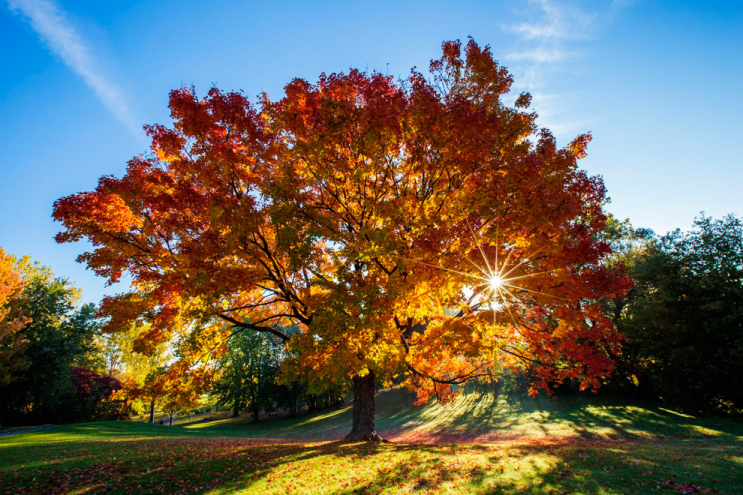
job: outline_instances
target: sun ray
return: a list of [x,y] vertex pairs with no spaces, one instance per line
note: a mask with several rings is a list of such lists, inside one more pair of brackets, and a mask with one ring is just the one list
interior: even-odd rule
[[559,271],[559,269],[553,269],[551,270],[547,270],[545,271],[528,274],[515,277],[510,277],[505,280],[512,281],[532,277],[545,274],[553,273]]
[[507,312],[511,319],[514,325],[514,328],[520,335],[521,333],[518,329],[519,324],[516,318],[511,310],[510,306],[506,306],[506,308]]
[[484,268],[466,255],[462,256],[478,273],[471,273],[447,268],[430,263],[400,256],[395,257],[408,261],[463,276],[471,280],[470,286],[473,291],[472,298],[480,298],[479,307],[489,307],[493,313],[493,325],[497,325],[497,315],[504,307],[515,327],[516,331],[520,333],[518,329],[519,324],[513,313],[512,302],[519,302],[528,293],[563,300],[568,300],[556,295],[525,287],[520,281],[557,272],[560,268],[529,273],[516,274],[516,271],[523,267],[528,270],[524,265],[530,261],[548,245],[549,241],[540,246],[518,262],[512,264],[511,261],[518,249],[513,245],[506,249],[507,253],[504,261],[499,248],[499,230],[496,224],[496,237],[494,258],[490,261],[469,219],[465,217],[465,221],[485,265]]
[[[524,258],[510,270],[502,276],[506,277],[520,266],[525,263],[527,262],[543,249],[547,246],[548,242],[547,242]],[[507,264],[507,262],[504,266],[504,268]]]
[[507,277],[518,265],[508,272],[504,273],[508,264],[513,253],[513,250],[509,250],[506,259],[501,268],[499,272],[499,275],[503,278]]
[[411,262],[420,264],[434,268],[454,273],[468,277],[474,278],[488,282],[488,279],[484,277],[479,277],[479,276],[468,273],[450,269],[425,262],[404,257],[400,256],[394,256],[401,259]]
[[471,260],[465,255],[464,258],[467,261],[475,268],[483,274],[483,275],[487,276],[491,275],[485,270],[484,270]]
[[516,286],[508,284],[502,284],[505,286],[512,287],[510,288],[521,290],[538,294],[563,300],[567,300],[568,299],[562,297],[534,290],[519,286]]
[[[496,232],[495,238],[496,236],[495,242],[496,240],[495,247],[495,254],[494,265],[497,271],[498,266],[499,266],[498,262],[499,242],[499,224],[498,219],[496,213],[495,220],[496,218],[495,225]],[[499,275],[502,275],[502,269],[499,273]],[[507,263],[503,265],[505,266]]]
[[492,273],[493,271],[481,245],[481,244],[478,240],[476,235],[468,219],[465,216],[465,220],[474,239],[480,252],[483,259],[487,266],[488,272]]

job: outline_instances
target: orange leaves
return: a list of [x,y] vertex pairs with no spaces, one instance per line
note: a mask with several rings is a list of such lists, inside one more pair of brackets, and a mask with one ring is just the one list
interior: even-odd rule
[[31,319],[24,316],[21,307],[23,289],[25,284],[22,274],[16,266],[15,258],[7,253],[0,246],[0,387],[6,385],[15,379],[14,372],[25,365],[20,354],[26,343],[20,331]]
[[577,158],[581,159],[586,157],[586,149],[588,144],[592,139],[591,133],[585,133],[587,134],[582,134],[577,137],[571,142],[569,143],[568,148],[573,155]]
[[116,234],[125,233],[141,225],[141,221],[131,210],[119,194],[98,192],[80,194],[63,198],[55,202],[55,208],[54,219],[59,220],[64,219],[75,226],[67,232],[57,234],[56,238],[58,242],[78,241],[84,236],[97,231],[106,234]]
[[[134,158],[123,178],[104,177],[95,191],[63,198],[56,203],[54,217],[65,225],[57,240],[63,242],[89,238],[94,248],[79,259],[113,282],[126,272],[133,278],[132,293],[105,301],[102,308],[112,330],[136,321],[148,323],[140,348],[172,339],[188,361],[209,345],[219,347],[223,325],[248,331],[267,331],[287,340],[292,370],[338,381],[367,369],[384,378],[403,371],[417,374],[414,382],[425,394],[448,398],[447,385],[484,372],[487,366],[532,366],[540,383],[582,376],[589,383],[612,367],[607,353],[616,348],[617,333],[586,301],[627,290],[622,275],[600,266],[609,246],[596,240],[603,223],[604,185],[576,167],[591,137],[584,133],[562,150],[549,130],[537,129],[528,94],[521,95],[511,109],[500,100],[509,90],[513,79],[489,51],[470,40],[463,51],[460,42],[444,42],[442,58],[431,63],[433,81],[414,71],[403,85],[378,73],[322,74],[315,84],[297,78],[286,85],[284,97],[271,102],[265,95],[254,105],[241,94],[213,89],[201,100],[192,88],[180,88],[169,95],[174,125],[147,127],[157,158]],[[506,283],[497,294],[486,287],[495,267]],[[291,337],[283,333],[286,328],[301,329]]]
[[[10,333],[18,329],[23,323],[23,319],[18,317],[11,319],[11,312],[14,308],[11,307],[21,294],[24,284],[21,272],[16,268],[15,259],[12,255],[7,254],[1,246],[0,249],[0,331]],[[0,334],[1,339],[4,334]]]

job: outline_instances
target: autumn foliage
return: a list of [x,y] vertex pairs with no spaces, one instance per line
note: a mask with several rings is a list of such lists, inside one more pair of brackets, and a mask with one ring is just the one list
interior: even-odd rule
[[25,343],[23,336],[19,331],[30,319],[24,316],[21,305],[22,299],[22,292],[25,285],[22,274],[17,268],[14,257],[8,254],[0,246],[0,388],[14,380],[14,373],[25,366],[21,353]]
[[117,420],[128,419],[131,413],[130,400],[124,396],[122,383],[117,379],[111,376],[103,376],[92,370],[80,367],[72,367],[72,385],[74,389],[74,400],[68,402],[69,413],[74,414],[74,419],[86,421],[107,420]]
[[[598,386],[600,378],[611,371],[620,336],[593,301],[627,290],[627,278],[601,266],[609,247],[597,238],[604,221],[605,188],[600,178],[590,177],[576,166],[591,138],[583,134],[561,150],[549,130],[538,128],[528,93],[518,97],[513,107],[506,104],[513,78],[493,58],[490,50],[470,41],[464,48],[457,42],[443,43],[443,57],[432,62],[430,79],[415,70],[402,82],[377,73],[322,74],[315,84],[297,78],[286,86],[283,98],[273,102],[264,94],[254,105],[243,94],[213,89],[201,100],[193,89],[181,88],[169,94],[173,126],[149,126],[153,153],[132,158],[123,178],[104,176],[96,189],[57,200],[53,216],[66,227],[56,238],[60,243],[88,239],[94,248],[78,259],[114,283],[126,272],[134,280],[130,292],[104,299],[101,310],[111,331],[146,322],[137,347],[143,352],[164,341],[176,341],[182,360],[193,370],[210,353],[221,353],[229,336],[237,330],[269,332],[285,340],[292,358],[285,368],[309,374],[318,380],[387,379],[401,373],[422,401],[434,394],[443,401],[450,397],[452,384],[528,362],[537,387],[573,378],[585,388]],[[293,324],[303,331],[289,339],[281,330]],[[502,287],[489,283],[496,273],[506,282]]]

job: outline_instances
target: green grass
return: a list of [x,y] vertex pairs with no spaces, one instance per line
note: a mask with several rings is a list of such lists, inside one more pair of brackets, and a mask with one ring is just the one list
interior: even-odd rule
[[[648,404],[629,404],[617,400],[598,397],[549,397],[541,395],[535,399],[519,394],[498,396],[470,394],[450,405],[443,406],[432,404],[425,407],[405,406],[404,396],[398,388],[377,394],[377,430],[386,438],[396,442],[436,443],[457,442],[488,442],[528,438],[533,439],[580,438],[596,440],[627,439],[651,439],[663,437],[706,438],[722,437],[732,440],[743,437],[743,424],[719,418],[698,418]],[[349,431],[351,422],[351,406],[310,415],[252,423],[249,418],[230,418],[187,425],[185,429],[252,438],[321,440],[337,440]]]
[[0,493],[140,493],[237,493],[260,494],[309,493],[347,494],[358,493],[530,493],[535,494],[740,493],[743,485],[743,425],[734,421],[715,418],[696,418],[657,407],[623,404],[594,398],[530,399],[520,396],[469,396],[450,406],[405,407],[401,393],[393,390],[378,395],[378,429],[394,442],[378,445],[344,443],[338,440],[350,428],[350,407],[327,411],[315,415],[250,423],[241,418],[171,427],[133,422],[106,422],[76,425],[0,438]]

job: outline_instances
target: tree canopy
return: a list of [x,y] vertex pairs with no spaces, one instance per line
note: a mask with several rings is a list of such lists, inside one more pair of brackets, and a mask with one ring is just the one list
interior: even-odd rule
[[739,385],[743,380],[743,256],[743,221],[732,214],[720,219],[703,216],[695,221],[693,230],[686,232],[677,230],[660,237],[647,240],[642,251],[635,254],[628,267],[636,285],[623,297],[618,299],[618,326],[627,337],[621,362],[625,374],[631,375],[641,391],[685,407],[695,412],[700,410],[739,411],[743,408],[743,391]]
[[232,408],[236,417],[240,410],[247,409],[253,413],[254,420],[258,420],[260,410],[269,410],[273,407],[274,397],[279,395],[277,381],[282,350],[280,344],[275,337],[263,333],[249,332],[241,332],[230,340],[227,354],[219,361],[220,377],[214,384],[214,391],[220,402]]
[[[196,371],[209,352],[223,352],[228,338],[237,331],[267,332],[284,340],[294,359],[286,367],[328,381],[353,379],[357,389],[372,392],[371,421],[354,401],[355,437],[373,436],[373,381],[405,373],[422,402],[432,395],[447,401],[453,384],[489,373],[495,367],[531,363],[536,387],[571,378],[590,388],[611,370],[619,335],[594,300],[625,291],[629,282],[620,272],[600,264],[610,247],[598,235],[605,222],[603,181],[577,168],[591,135],[580,135],[562,150],[549,130],[539,129],[526,92],[507,105],[513,77],[494,60],[490,50],[471,41],[463,48],[459,42],[444,42],[442,58],[431,62],[429,79],[415,69],[405,80],[359,71],[321,76],[315,84],[296,78],[285,87],[285,96],[274,102],[264,93],[254,105],[242,94],[213,89],[201,100],[191,88],[181,88],[169,94],[173,126],[149,125],[153,153],[132,158],[123,177],[104,176],[95,191],[66,196],[55,203],[54,217],[66,227],[56,238],[60,243],[87,239],[94,248],[78,258],[113,283],[127,273],[133,281],[130,291],[103,300],[101,310],[111,331],[147,322],[137,347],[144,351],[165,341],[177,342],[184,370]],[[292,324],[303,330],[290,338],[280,330]]]

